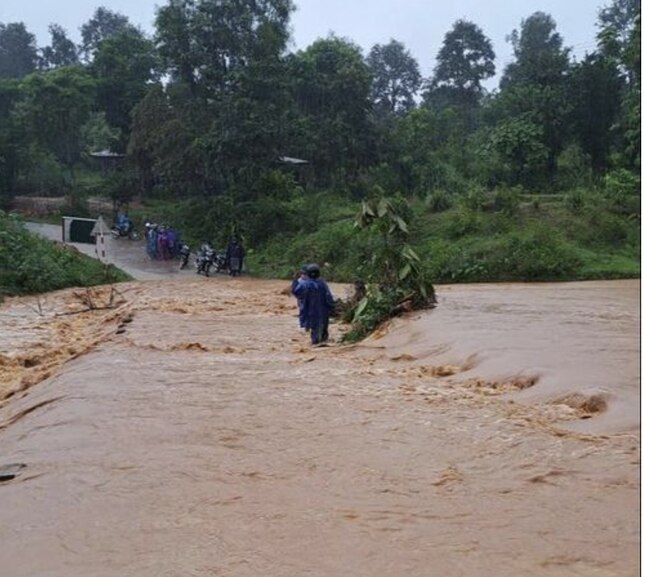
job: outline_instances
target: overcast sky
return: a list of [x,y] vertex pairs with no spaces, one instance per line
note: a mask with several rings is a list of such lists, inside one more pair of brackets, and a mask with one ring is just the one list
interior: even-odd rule
[[[548,13],[553,17],[566,46],[571,47],[578,60],[595,49],[597,15],[600,9],[611,4],[611,0],[295,0],[297,11],[292,17],[292,50],[305,48],[318,38],[334,33],[338,36],[350,39],[361,47],[366,55],[374,44],[383,44],[394,38],[403,43],[418,62],[424,77],[430,76],[445,35],[458,19],[465,19],[477,24],[491,41],[495,52],[498,75],[512,59],[512,50],[505,38],[515,29],[520,29],[521,21],[537,11]],[[132,23],[139,26],[148,33],[152,33],[156,6],[166,5],[165,0],[0,0],[0,23],[24,22],[30,32],[36,35],[38,46],[49,45],[48,25],[52,23],[60,24],[74,41],[80,42],[79,28],[91,18],[98,7],[103,6],[127,16]],[[496,79],[488,88],[494,88],[497,83]]]

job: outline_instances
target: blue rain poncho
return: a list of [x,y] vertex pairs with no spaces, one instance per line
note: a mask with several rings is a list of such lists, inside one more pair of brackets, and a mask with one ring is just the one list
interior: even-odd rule
[[318,344],[324,342],[328,339],[328,332],[329,318],[333,311],[334,307],[334,301],[333,296],[326,282],[320,278],[305,278],[298,281],[293,288],[293,294],[299,299],[302,304],[300,311],[300,317],[304,322],[304,328],[311,330],[311,338],[312,344]]

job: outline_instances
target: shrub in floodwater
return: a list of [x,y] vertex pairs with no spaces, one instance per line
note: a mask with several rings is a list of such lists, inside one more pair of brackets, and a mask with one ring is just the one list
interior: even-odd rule
[[410,217],[411,213],[410,207],[403,197],[385,198],[380,190],[375,198],[362,202],[361,209],[356,219],[355,226],[373,240],[371,257],[365,266],[367,285],[367,293],[349,313],[352,320],[352,328],[345,336],[345,340],[356,341],[366,336],[386,320],[404,311],[432,307],[436,303],[433,285],[427,280],[419,257],[406,241],[409,234],[408,223],[403,216]]

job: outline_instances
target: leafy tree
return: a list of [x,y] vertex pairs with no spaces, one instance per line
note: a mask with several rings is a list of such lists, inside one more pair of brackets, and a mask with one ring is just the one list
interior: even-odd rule
[[0,208],[7,208],[15,193],[15,186],[27,145],[25,131],[11,112],[22,97],[19,87],[19,81],[12,79],[0,79]]
[[569,68],[569,60],[570,48],[563,48],[562,37],[556,31],[556,24],[551,16],[542,12],[536,12],[521,22],[521,31],[514,30],[509,37],[516,61],[506,66],[499,88],[503,89],[515,84],[534,84],[540,86],[549,86],[561,84]]
[[176,94],[182,94],[184,109],[180,113],[182,125],[176,133],[182,135],[182,148],[172,158],[190,162],[190,172],[199,182],[197,189],[206,194],[221,192],[223,188],[234,186],[243,193],[252,192],[249,185],[276,159],[280,145],[285,139],[284,117],[288,87],[281,58],[288,38],[288,24],[293,5],[290,0],[174,0],[158,11],[156,40],[161,58]]
[[158,10],[156,21],[157,34],[156,39],[163,62],[173,79],[180,79],[194,89],[197,85],[210,96],[221,94],[235,87],[232,76],[245,68],[252,62],[270,55],[282,54],[289,36],[288,22],[294,7],[291,0],[170,0],[168,5]]
[[639,11],[625,51],[625,64],[632,73],[627,96],[624,100],[624,112],[625,138],[626,144],[625,149],[628,166],[636,171],[640,171],[641,161],[641,19]]
[[37,52],[35,36],[27,31],[23,22],[18,23],[0,24],[0,78],[21,78],[32,72],[36,69],[37,61]]
[[152,87],[145,96],[134,108],[132,112],[132,129],[127,152],[135,166],[139,175],[140,189],[142,193],[150,194],[153,190],[154,186],[158,179],[157,174],[161,172],[156,164],[161,162],[162,134],[160,129],[175,115],[162,86],[159,84]]
[[100,43],[104,40],[121,32],[128,31],[135,31],[137,28],[130,24],[129,19],[125,16],[101,6],[97,8],[92,18],[87,22],[81,26],[81,53],[86,61],[90,61]]
[[68,38],[65,30],[59,24],[52,24],[48,27],[51,38],[51,45],[41,49],[40,64],[40,69],[50,69],[78,64],[79,60],[77,48],[73,41]]
[[175,197],[186,196],[199,196],[213,193],[212,184],[218,176],[215,152],[208,148],[208,134],[213,121],[211,109],[192,98],[185,85],[170,85],[165,89],[160,85],[154,85],[133,111],[133,126],[128,149],[128,153],[138,172],[142,192],[151,193],[169,194]]
[[556,24],[551,16],[541,12],[536,12],[522,22],[521,31],[514,30],[510,37],[514,49],[515,61],[507,66],[500,84],[500,96],[495,104],[497,110],[502,111],[500,119],[509,121],[512,114],[518,122],[530,118],[531,123],[539,127],[542,135],[542,145],[547,150],[547,154],[544,168],[545,184],[554,182],[557,169],[557,157],[564,147],[567,139],[566,117],[571,106],[567,99],[566,83],[570,69],[569,60],[569,49],[562,46],[562,38],[556,31]]
[[34,73],[23,80],[21,88],[24,93],[24,100],[17,109],[17,113],[29,132],[34,141],[54,153],[57,160],[67,167],[73,181],[74,177],[74,166],[81,156],[82,128],[89,118],[91,110],[94,104],[95,84],[91,77],[80,67],[64,67],[44,74]]
[[401,180],[409,192],[424,196],[434,190],[441,189],[456,192],[460,187],[463,177],[469,171],[466,163],[471,157],[464,148],[465,118],[456,108],[434,109],[423,107],[412,111],[401,121],[394,134],[399,146],[399,155],[397,167],[401,174]]
[[484,91],[482,82],[495,74],[495,67],[494,63],[495,55],[490,41],[478,26],[471,22],[464,20],[458,20],[453,26],[452,30],[445,35],[443,44],[437,56],[437,64],[425,98],[428,103],[467,105],[472,106],[477,104]]
[[198,57],[196,43],[192,33],[193,23],[195,16],[195,0],[169,0],[166,6],[161,7],[157,12],[155,23],[156,27],[155,41],[164,70],[173,82],[181,82],[190,87],[192,93],[195,93],[198,76]]
[[597,54],[587,56],[580,64],[574,66],[567,86],[568,100],[573,108],[567,121],[576,140],[584,152],[589,155],[594,173],[603,174],[609,166],[610,155],[616,142],[615,126],[619,118],[623,93],[623,84],[617,68],[609,59]]
[[359,168],[369,162],[368,150],[370,129],[368,118],[370,103],[371,75],[358,47],[350,42],[333,36],[315,41],[310,47],[293,56],[290,62],[290,69],[294,84],[294,95],[300,118],[296,121],[294,139],[302,156],[312,161],[319,183],[326,184],[332,182],[334,176],[351,178],[355,176]]
[[375,109],[385,111],[389,113],[403,113],[414,107],[414,97],[421,85],[421,77],[417,61],[411,56],[402,43],[392,39],[387,45],[376,44],[371,50],[367,58],[367,63],[373,76],[372,93],[372,99],[375,105]]
[[89,68],[97,83],[97,101],[99,108],[105,112],[108,123],[120,131],[122,136],[119,148],[125,150],[130,131],[132,109],[147,93],[149,83],[156,80],[157,61],[152,42],[144,37],[140,31],[129,28],[116,33],[102,41],[95,50],[94,58]]
[[600,51],[604,58],[614,63],[625,79],[625,90],[622,101],[621,119],[618,123],[618,132],[625,135],[621,144],[619,157],[624,165],[635,170],[640,170],[641,128],[641,23],[640,0],[614,0],[611,5],[603,9],[599,15],[599,31],[598,36]]
[[502,177],[504,181],[512,185],[520,184],[528,187],[535,185],[543,171],[548,152],[544,145],[540,126],[534,123],[529,116],[511,118],[496,125],[492,131],[489,143],[490,150],[496,153],[501,162]]
[[81,130],[82,146],[83,151],[94,152],[105,150],[115,150],[120,138],[120,134],[118,130],[110,126],[106,119],[105,112],[92,112]]
[[639,61],[641,56],[633,51],[636,30],[640,25],[640,0],[613,0],[611,4],[600,11],[598,19],[599,30],[598,37],[600,50],[603,55],[614,60],[621,65],[623,70],[631,76],[640,73]]

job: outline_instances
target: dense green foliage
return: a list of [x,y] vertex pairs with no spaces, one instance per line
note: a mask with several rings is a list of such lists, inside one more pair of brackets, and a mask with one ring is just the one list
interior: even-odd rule
[[122,15],[101,7],[81,26],[82,43],[75,47],[59,24],[50,25],[51,45],[39,48],[23,23],[0,23],[0,120],[5,138],[0,138],[1,199],[6,206],[14,194],[76,193],[75,170],[93,167],[87,154],[101,146],[129,156],[120,166],[132,197],[168,199],[225,196],[233,203],[261,200],[259,182],[288,157],[308,160],[298,171],[299,182],[310,191],[333,189],[354,200],[364,199],[373,185],[409,196],[423,196],[445,190],[456,194],[474,184],[489,189],[520,185],[529,193],[556,193],[598,181],[616,169],[640,173],[640,3],[636,0],[615,0],[598,14],[598,47],[576,63],[550,14],[534,12],[509,34],[515,57],[503,71],[499,88],[489,92],[483,86],[495,73],[495,54],[489,39],[477,24],[461,18],[445,35],[432,76],[422,80],[416,60],[400,41],[374,46],[366,56],[350,39],[328,36],[293,54],[287,51],[292,0],[169,0],[157,9],[155,33],[149,38]]
[[78,286],[90,286],[128,280],[128,275],[110,265],[106,267],[97,260],[33,235],[26,230],[19,220],[0,211],[0,300],[5,296],[41,293],[63,288]]

